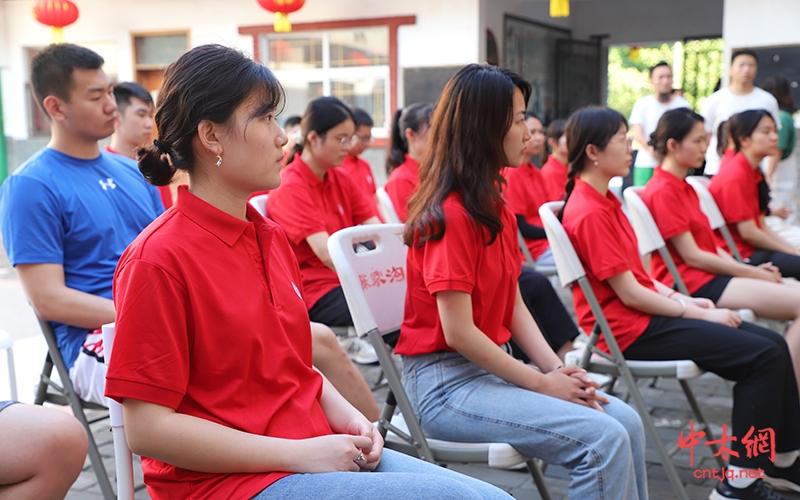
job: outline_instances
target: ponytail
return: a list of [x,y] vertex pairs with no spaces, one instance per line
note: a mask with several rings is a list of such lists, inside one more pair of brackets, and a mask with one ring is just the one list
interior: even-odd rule
[[429,125],[433,110],[433,106],[427,103],[414,103],[395,113],[392,120],[391,139],[387,155],[386,166],[387,174],[405,162],[405,155],[408,154],[408,143],[405,134],[405,129],[410,129],[416,133],[420,132],[424,126]]
[[152,145],[138,149],[138,164],[140,172],[149,183],[156,186],[164,186],[169,185],[172,180],[177,169],[184,164],[173,151],[162,142],[154,140]]

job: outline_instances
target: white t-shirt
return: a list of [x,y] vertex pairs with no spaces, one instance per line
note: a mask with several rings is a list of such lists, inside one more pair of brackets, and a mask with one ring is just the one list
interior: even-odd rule
[[719,163],[720,159],[717,153],[717,139],[716,134],[720,123],[727,120],[733,115],[747,110],[760,109],[765,109],[770,112],[778,128],[780,128],[779,111],[778,103],[774,96],[760,88],[755,87],[751,93],[744,95],[735,95],[727,88],[719,90],[708,97],[704,104],[702,114],[705,119],[705,125],[706,131],[712,134],[706,154],[706,165],[704,173],[710,175],[715,175],[719,170]]
[[[663,114],[670,110],[680,108],[689,108],[690,106],[687,100],[680,96],[674,96],[669,103],[661,103],[653,94],[639,99],[635,103],[630,116],[629,125],[639,124],[643,130],[645,138],[649,140],[652,133],[656,130],[658,122]],[[637,154],[635,162],[635,166],[640,167],[653,167],[657,165],[657,160],[648,154],[647,150],[643,148]]]

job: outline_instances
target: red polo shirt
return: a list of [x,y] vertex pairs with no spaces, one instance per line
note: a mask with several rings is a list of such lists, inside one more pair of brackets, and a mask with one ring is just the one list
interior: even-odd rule
[[[106,380],[106,395],[118,401],[128,398],[149,402],[254,435],[301,439],[332,433],[319,402],[322,384],[320,375],[312,368],[310,324],[301,293],[300,274],[291,248],[282,230],[247,205],[248,223],[230,216],[203,202],[182,186],[176,205],[144,230],[121,256],[114,280],[117,334]],[[143,456],[142,463],[149,494],[155,499],[191,498],[202,499],[249,499],[287,472],[226,474],[201,473],[183,469]]]
[[542,167],[541,172],[543,176],[549,201],[563,200],[566,193],[566,186],[568,175],[568,166],[562,163],[553,155],[549,155],[547,161]]
[[404,163],[394,169],[389,176],[384,188],[391,200],[394,208],[399,218],[402,222],[406,222],[408,215],[408,203],[411,197],[415,192],[419,184],[419,163],[410,156],[406,154]]
[[[762,215],[759,206],[758,185],[763,177],[757,165],[755,169],[740,151],[734,155],[727,161],[722,161],[718,172],[712,179],[709,185],[709,190],[713,196],[725,220],[736,245],[742,257],[747,259],[756,249],[744,240],[739,233],[736,224],[743,221],[754,220],[757,227],[761,228],[760,216]],[[717,237],[718,245],[722,246],[724,240],[718,233]]]
[[[701,210],[699,200],[693,188],[685,181],[658,166],[654,170],[653,176],[646,184],[642,198],[653,216],[663,238],[681,276],[689,292],[693,293],[716,276],[713,274],[690,266],[683,261],[670,239],[680,234],[690,231],[698,247],[702,250],[717,256],[717,249],[714,235],[707,218]],[[655,279],[669,286],[673,286],[673,278],[659,252],[652,252],[651,273]]]
[[521,254],[517,240],[515,216],[504,205],[501,209],[503,229],[492,244],[488,245],[489,233],[469,216],[459,195],[451,192],[442,205],[446,230],[441,240],[429,241],[420,249],[415,245],[408,249],[407,272],[408,285],[405,306],[405,317],[395,352],[404,355],[418,355],[442,350],[453,351],[446,343],[439,316],[435,293],[447,290],[463,291],[471,295],[474,324],[499,346],[511,338],[510,327],[516,295],[517,283],[521,270]]
[[[537,211],[541,205],[549,201],[541,171],[530,162],[524,164],[517,168],[507,168],[504,173],[507,183],[505,194],[508,206],[514,214],[523,216],[528,224],[540,227],[544,227]],[[533,258],[537,259],[549,246],[548,239],[526,239],[525,243]]]
[[357,225],[376,215],[365,195],[361,192],[345,171],[338,168],[329,168],[324,179],[319,179],[297,153],[290,164],[281,171],[281,186],[271,191],[267,203],[268,216],[280,225],[285,232],[297,257],[303,284],[305,302],[309,309],[328,292],[340,285],[337,275],[318,258],[305,239],[309,236],[321,232],[332,234],[341,229]]
[[[654,284],[643,268],[634,231],[622,210],[620,200],[610,191],[604,196],[588,184],[576,178],[574,189],[566,205],[563,217],[563,225],[585,269],[587,277],[620,347],[624,352],[649,325],[651,315],[626,307],[608,284],[607,279],[630,270],[638,282],[656,292]],[[580,327],[588,333],[595,325],[595,318],[580,287],[572,286],[573,298]],[[609,351],[602,337],[598,343],[598,348]]]
[[343,161],[341,168],[347,172],[355,184],[362,192],[368,201],[371,208],[376,215],[378,214],[377,201],[375,195],[376,191],[376,187],[370,164],[360,157],[355,157],[348,154]]

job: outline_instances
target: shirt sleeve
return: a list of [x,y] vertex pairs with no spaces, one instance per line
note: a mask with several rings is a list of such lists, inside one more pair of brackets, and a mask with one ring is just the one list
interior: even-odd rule
[[664,240],[668,240],[675,236],[691,230],[691,221],[684,202],[675,190],[667,186],[662,186],[655,195],[649,198],[646,204],[652,215]]
[[432,295],[441,291],[451,290],[472,293],[476,282],[476,272],[478,257],[478,246],[483,241],[468,214],[462,210],[450,210],[445,212],[445,229],[444,236],[440,239],[435,241],[429,240],[425,245],[422,259],[423,279],[428,291]]
[[709,96],[703,104],[701,114],[704,119],[705,131],[711,133],[715,136],[716,132],[715,128],[716,124],[716,111],[719,99],[719,91]]
[[758,205],[757,188],[755,185],[750,185],[745,179],[737,178],[728,181],[718,189],[710,189],[711,192],[726,222],[732,224],[749,220],[755,220],[756,216],[752,207],[754,203]]
[[644,125],[644,98],[640,98],[635,102],[630,115],[629,122],[631,125],[635,124]]
[[130,398],[177,409],[186,393],[190,374],[189,364],[191,345],[187,312],[190,308],[188,291],[162,268],[152,263],[136,259],[124,264],[118,271],[114,281],[114,292],[116,312],[116,337],[106,379],[105,395],[119,402],[124,398]]
[[587,271],[595,275],[599,281],[604,281],[623,272],[632,270],[631,264],[628,260],[623,247],[618,244],[607,244],[599,245],[595,242],[618,242],[623,240],[618,230],[605,214],[595,214],[582,218],[572,229],[570,237],[581,260]]
[[291,243],[298,245],[310,235],[321,232],[327,232],[324,214],[320,213],[320,209],[313,203],[312,198],[305,186],[298,182],[290,182],[283,185],[271,193],[267,201],[267,209],[268,217],[280,225]]
[[2,228],[3,241],[9,260],[13,266],[24,264],[64,264],[64,249],[65,229],[61,218],[62,211],[56,194],[43,182],[23,176],[10,176],[4,184],[0,193],[0,224]]
[[408,215],[408,203],[415,189],[413,182],[403,177],[396,177],[385,184],[384,189],[391,200],[394,208],[399,218],[402,222],[406,222]]

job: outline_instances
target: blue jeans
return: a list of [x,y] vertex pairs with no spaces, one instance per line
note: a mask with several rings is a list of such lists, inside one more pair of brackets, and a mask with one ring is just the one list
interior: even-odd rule
[[614,397],[604,408],[606,413],[521,388],[486,372],[456,352],[438,352],[430,354],[403,357],[405,388],[427,437],[464,442],[496,442],[509,443],[522,453],[570,469],[569,498],[585,500],[643,500],[648,497],[645,458],[645,436],[642,422],[635,410]]
[[478,480],[394,451],[385,449],[378,467],[374,472],[342,472],[311,474],[295,474],[282,478],[260,492],[251,500],[296,499],[376,500],[403,499],[444,499],[451,500],[471,499],[509,500],[512,496],[489,484]]

